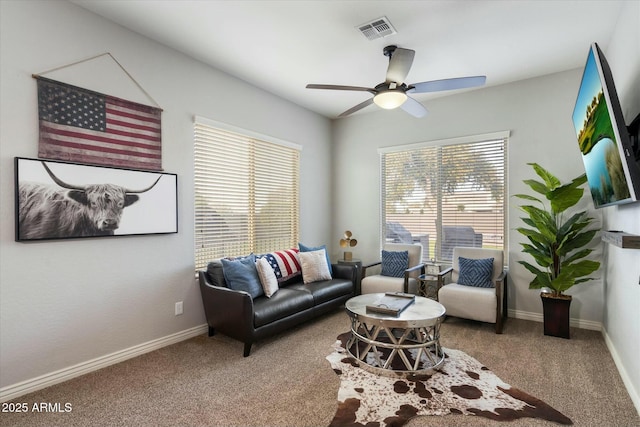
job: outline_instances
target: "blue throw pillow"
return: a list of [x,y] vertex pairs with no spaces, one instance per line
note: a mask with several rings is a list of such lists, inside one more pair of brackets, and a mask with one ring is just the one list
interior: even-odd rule
[[382,263],[382,269],[381,276],[398,277],[404,277],[404,271],[409,267],[409,260],[408,251],[390,251],[382,250],[382,255],[381,259]]
[[493,269],[493,264],[494,258],[480,259],[470,259],[462,257],[458,257],[459,267],[459,273],[458,284],[469,286],[488,288],[495,286],[492,281]]
[[328,266],[329,272],[333,277],[333,275],[331,261],[329,257],[329,255],[325,245],[314,247],[307,246],[301,243],[298,244],[300,252],[310,252],[324,249],[325,251]]
[[248,255],[250,256],[232,260],[222,259],[223,273],[227,285],[230,289],[248,292],[253,299],[264,294],[264,292],[259,278],[255,263],[255,254]]

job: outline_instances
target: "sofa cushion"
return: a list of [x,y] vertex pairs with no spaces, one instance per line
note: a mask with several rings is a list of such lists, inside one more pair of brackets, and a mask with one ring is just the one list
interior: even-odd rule
[[300,312],[313,307],[314,303],[313,297],[309,292],[305,292],[288,288],[280,288],[271,298],[259,297],[254,300],[254,325],[256,328]]
[[252,254],[248,256],[232,260],[226,259],[221,259],[225,281],[230,289],[248,292],[253,299],[264,294],[256,268],[255,263],[255,256]]
[[458,257],[459,269],[459,275],[457,283],[461,285],[490,288],[495,286],[491,279],[492,279],[494,258],[478,259],[473,259],[461,257]]
[[277,251],[257,256],[257,258],[265,258],[271,266],[279,283],[285,282],[293,278],[296,278],[301,275],[301,268],[298,254],[299,250],[295,248],[285,250]]
[[324,249],[327,261],[330,276],[331,275],[333,275],[332,267],[330,258],[326,248],[326,245],[323,245],[315,247],[308,246],[301,243],[298,244],[300,252],[307,252],[320,250]]
[[390,251],[382,250],[381,263],[382,269],[381,274],[382,276],[399,277],[404,277],[404,271],[408,268],[409,260],[408,251]]
[[259,258],[256,262],[256,267],[265,296],[269,298],[278,291],[278,282],[275,273],[266,258]]
[[324,280],[306,284],[299,283],[289,286],[288,289],[291,289],[306,292],[313,296],[314,304],[318,305],[323,303],[346,295],[353,294],[354,290],[354,285],[352,281],[344,279],[333,279],[329,280]]
[[224,277],[221,260],[217,258],[217,260],[212,261],[207,264],[206,275],[207,278],[212,285],[222,287],[228,287],[224,279]]
[[332,278],[328,267],[326,255],[326,250],[321,250],[304,252],[300,252],[299,256],[301,263],[303,282],[306,284],[322,280],[329,280]]

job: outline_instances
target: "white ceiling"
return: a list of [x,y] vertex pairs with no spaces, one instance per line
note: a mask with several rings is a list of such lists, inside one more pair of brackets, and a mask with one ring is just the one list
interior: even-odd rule
[[[317,1],[111,0],[70,0],[75,3],[123,26],[182,52],[227,73],[320,114],[332,118],[371,96],[367,93],[305,89],[306,83],[321,83],[372,87],[384,81],[388,60],[382,53],[383,47],[391,44],[417,51],[406,82],[410,83],[471,75],[487,75],[487,87],[576,68],[583,67],[591,42],[598,42],[605,52],[624,1],[604,0],[511,0],[339,1]],[[357,26],[385,15],[397,30],[397,34],[372,41],[368,40],[357,30]],[[413,96],[428,107],[428,99],[453,92],[441,92],[437,95],[423,94]],[[378,107],[371,105],[361,112],[375,111]]]

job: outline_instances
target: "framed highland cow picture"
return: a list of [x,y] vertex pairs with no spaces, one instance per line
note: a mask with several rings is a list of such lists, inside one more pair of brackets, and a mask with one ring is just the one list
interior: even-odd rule
[[118,168],[106,166],[93,166],[57,161],[15,157],[15,241],[85,238],[178,233],[177,205],[177,175],[163,172],[153,172]]

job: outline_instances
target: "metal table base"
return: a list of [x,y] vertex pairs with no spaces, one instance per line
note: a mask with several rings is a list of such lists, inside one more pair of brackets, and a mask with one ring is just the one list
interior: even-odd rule
[[420,297],[416,297],[416,302],[397,317],[366,312],[366,305],[371,303],[383,294],[370,294],[356,297],[347,302],[346,308],[351,320],[351,336],[347,343],[347,351],[360,365],[364,369],[377,374],[400,376],[431,373],[444,363],[445,356],[439,341],[439,329],[445,310],[439,303]]

